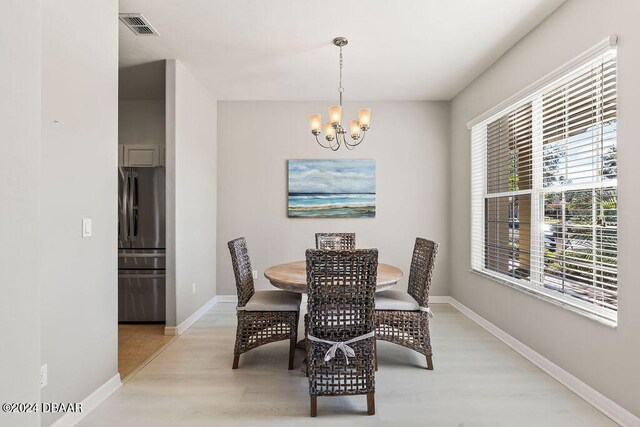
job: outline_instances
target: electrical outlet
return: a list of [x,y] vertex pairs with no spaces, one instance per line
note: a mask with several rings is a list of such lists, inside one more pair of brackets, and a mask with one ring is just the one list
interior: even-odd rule
[[47,364],[45,364],[41,366],[40,375],[40,380],[41,388],[44,388],[48,383],[48,369]]
[[194,283],[196,282],[192,283],[192,293],[195,294],[196,292],[196,283]]
[[256,270],[252,270],[252,273],[253,279],[257,279],[258,277],[258,271]]

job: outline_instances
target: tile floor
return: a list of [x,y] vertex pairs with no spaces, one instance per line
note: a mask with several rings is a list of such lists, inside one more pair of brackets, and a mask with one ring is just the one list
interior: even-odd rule
[[120,324],[118,327],[118,370],[122,379],[125,379],[150,357],[176,337],[164,335],[164,324]]
[[431,325],[435,371],[426,371],[424,358],[415,352],[384,342],[378,343],[379,369],[376,378],[376,415],[367,417],[365,396],[322,398],[318,399],[318,418],[310,419],[307,380],[299,368],[303,359],[303,351],[297,351],[295,371],[287,371],[288,342],[284,341],[265,346],[241,356],[239,370],[231,370],[232,352],[235,333],[235,305],[219,303],[82,421],[81,426],[247,426],[270,425],[286,426],[315,425],[341,426],[352,425],[507,426],[615,426],[612,421],[473,322],[448,304],[432,305],[436,316]]

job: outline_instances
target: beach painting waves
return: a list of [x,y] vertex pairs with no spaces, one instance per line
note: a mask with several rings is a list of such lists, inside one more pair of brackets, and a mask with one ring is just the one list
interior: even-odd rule
[[375,160],[288,160],[288,217],[323,218],[370,218],[375,217],[376,204],[375,183]]

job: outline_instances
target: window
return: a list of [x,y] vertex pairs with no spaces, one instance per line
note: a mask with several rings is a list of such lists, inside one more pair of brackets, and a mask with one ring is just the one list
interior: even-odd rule
[[616,49],[607,46],[553,80],[472,127],[472,269],[483,274],[609,323],[615,323],[617,318],[617,167]]

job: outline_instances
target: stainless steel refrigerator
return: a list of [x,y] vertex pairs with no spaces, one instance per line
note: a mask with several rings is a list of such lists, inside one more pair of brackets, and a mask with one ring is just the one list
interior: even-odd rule
[[164,322],[166,309],[165,254],[165,167],[119,167],[119,203],[118,298],[119,322]]

